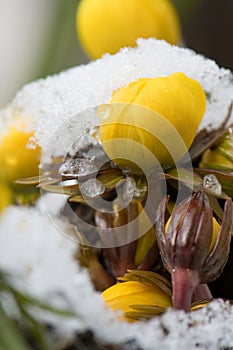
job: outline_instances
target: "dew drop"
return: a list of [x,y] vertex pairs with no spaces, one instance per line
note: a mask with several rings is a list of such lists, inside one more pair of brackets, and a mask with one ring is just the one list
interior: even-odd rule
[[127,177],[122,189],[122,198],[124,202],[128,202],[132,200],[134,198],[138,198],[140,197],[142,193],[140,189],[137,186],[135,180],[131,177]]
[[95,165],[91,159],[75,158],[77,159],[70,159],[61,165],[58,171],[61,176],[71,176],[73,177],[86,176],[97,172],[97,169]]
[[84,199],[85,197],[94,198],[104,193],[105,189],[105,188],[101,181],[100,181],[96,179],[90,179],[85,182],[81,184],[79,188],[82,195],[83,195]]
[[216,176],[213,174],[209,174],[205,176],[204,175],[203,181],[203,185],[204,189],[216,195],[221,195],[222,193],[222,189],[221,185],[218,180]]

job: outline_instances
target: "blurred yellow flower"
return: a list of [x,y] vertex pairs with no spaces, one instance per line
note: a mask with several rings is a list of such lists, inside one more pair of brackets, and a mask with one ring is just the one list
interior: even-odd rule
[[0,186],[1,192],[0,207],[0,211],[10,204],[18,203],[23,204],[34,203],[34,202],[38,196],[39,192],[34,186],[26,186],[14,183],[17,179],[36,176],[39,176],[39,166],[41,154],[41,150],[40,147],[35,145],[32,149],[28,147],[30,140],[33,135],[33,131],[27,131],[28,122],[16,112],[12,119],[12,123],[0,139],[0,165],[1,169],[0,176]]
[[203,154],[200,162],[199,165],[200,168],[214,169],[225,170],[233,170],[233,162],[229,159],[228,159],[223,155],[218,152],[218,149],[207,149]]
[[77,30],[79,40],[84,49],[91,58],[95,59],[100,57],[106,53],[114,54],[121,48],[127,46],[135,47],[137,38],[145,38],[154,37],[165,40],[172,44],[178,44],[181,37],[181,32],[179,19],[173,4],[168,0],[82,0],[78,6],[76,18]]
[[164,166],[171,166],[182,158],[192,143],[201,120],[205,111],[206,101],[205,94],[201,86],[197,81],[186,76],[185,74],[178,72],[167,77],[151,78],[142,78],[123,87],[114,92],[109,103],[99,107],[98,113],[101,119],[100,134],[104,149],[109,157],[119,165],[124,167],[129,165],[132,162],[145,170],[149,170],[155,166],[155,160]]
[[206,150],[203,154],[201,160],[199,164],[199,167],[204,168],[214,169],[225,170],[232,170],[233,168],[233,132],[231,127],[230,127],[221,138],[218,143],[215,147],[211,147],[211,149]]
[[35,148],[29,148],[27,147],[31,137],[33,136],[33,132],[27,132],[20,129],[15,125],[11,125],[6,133],[0,141],[0,165],[1,169],[0,176],[0,181],[5,183],[16,188],[18,186],[14,185],[14,181],[20,178],[30,177],[38,175],[39,171],[38,167],[40,162],[41,151],[39,147],[35,145]]
[[121,310],[125,315],[126,320],[132,322],[133,318],[127,316],[130,312],[134,312],[133,306],[152,306],[164,309],[172,306],[171,298],[161,289],[155,285],[151,286],[135,281],[126,281],[128,282],[119,283],[105,290],[102,294],[104,301],[114,310]]
[[3,210],[3,209],[11,204],[12,204],[13,200],[13,194],[9,187],[6,185],[0,182],[0,214]]

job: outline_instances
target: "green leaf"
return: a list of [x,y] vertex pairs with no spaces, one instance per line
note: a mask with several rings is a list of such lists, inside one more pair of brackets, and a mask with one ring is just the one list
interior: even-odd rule
[[0,349],[9,350],[30,350],[22,334],[15,324],[5,313],[0,303]]

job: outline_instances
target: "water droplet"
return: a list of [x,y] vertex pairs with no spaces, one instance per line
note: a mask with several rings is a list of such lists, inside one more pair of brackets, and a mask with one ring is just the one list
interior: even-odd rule
[[124,202],[129,202],[134,198],[138,198],[141,196],[142,192],[137,186],[135,180],[131,177],[127,177],[129,178],[126,178],[125,182],[122,188],[122,198]]
[[105,159],[103,160],[108,161],[109,159],[106,154],[101,145],[99,144],[98,144],[92,148],[88,151],[88,156],[91,158],[95,158],[96,161],[99,160]]
[[104,193],[105,189],[105,188],[101,181],[100,181],[96,179],[90,179],[85,182],[81,184],[79,188],[82,195],[83,195],[84,199],[85,197],[94,198]]
[[97,172],[97,169],[95,165],[91,159],[75,158],[77,159],[70,159],[61,165],[58,171],[61,176],[71,176],[73,177],[86,176]]
[[70,150],[69,149],[69,153],[73,156],[78,153],[82,155],[85,155],[86,152],[93,147],[99,144],[100,142],[99,127],[94,127],[96,128],[88,129],[85,132],[85,133],[80,136],[73,144]]
[[203,181],[203,185],[204,189],[213,194],[217,195],[221,195],[222,193],[222,189],[221,185],[218,180],[216,176],[213,174],[209,174],[205,176],[204,175]]

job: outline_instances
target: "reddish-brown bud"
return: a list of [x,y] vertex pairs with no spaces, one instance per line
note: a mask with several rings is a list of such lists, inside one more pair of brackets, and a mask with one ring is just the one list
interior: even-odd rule
[[182,309],[189,311],[193,294],[199,283],[206,283],[218,277],[222,270],[228,258],[232,223],[232,203],[230,198],[226,201],[223,221],[218,235],[212,249],[210,248],[213,234],[213,216],[208,197],[201,189],[190,198],[183,201],[173,210],[172,216],[166,231],[164,219],[167,201],[166,198],[161,205],[160,212],[160,217],[157,224],[157,238],[163,261],[165,266],[172,275],[173,289],[173,302],[175,308]]

